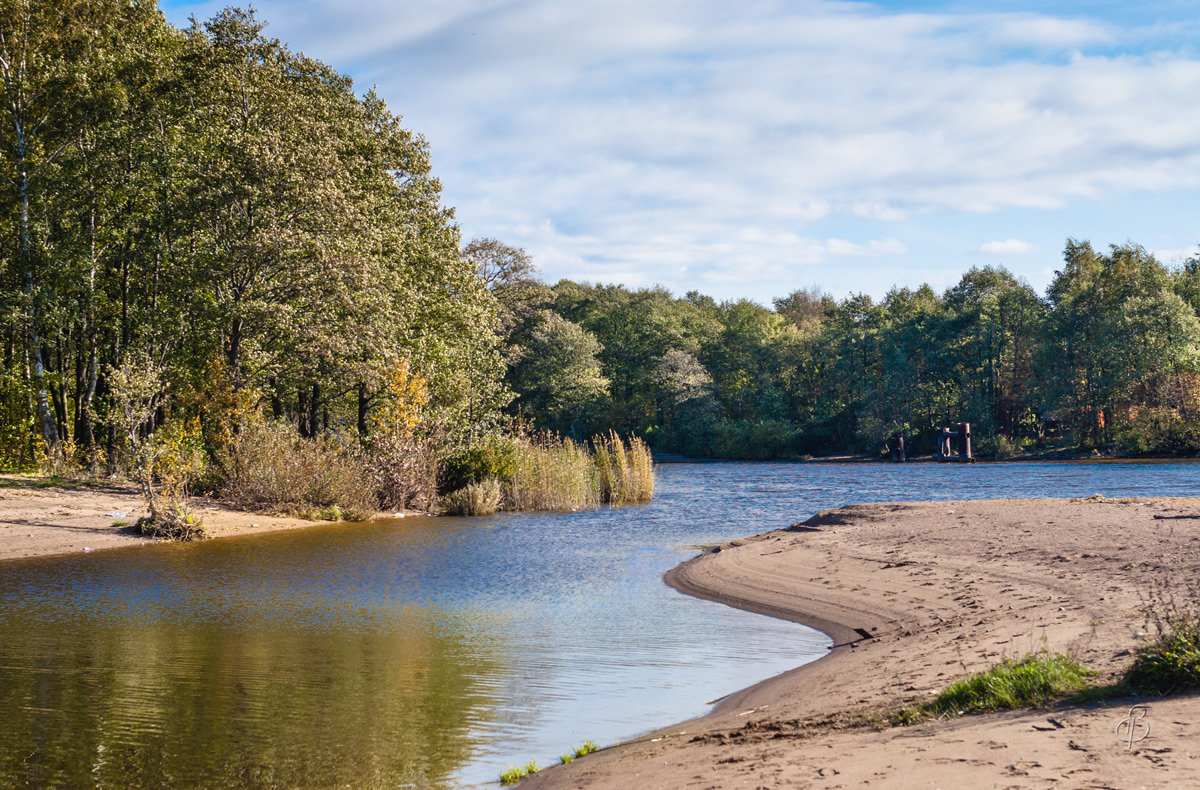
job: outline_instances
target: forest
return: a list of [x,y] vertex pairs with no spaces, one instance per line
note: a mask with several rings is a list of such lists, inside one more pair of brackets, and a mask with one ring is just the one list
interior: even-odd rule
[[818,289],[799,289],[766,307],[744,300],[717,302],[693,291],[678,299],[662,289],[636,290],[563,281],[538,293],[546,306],[508,339],[508,382],[525,417],[548,429],[585,434],[600,427],[645,436],[655,448],[698,457],[773,458],[843,454],[879,455],[892,432],[902,432],[916,453],[933,453],[937,427],[970,421],[984,456],[1003,457],[1055,448],[1125,454],[1195,454],[1200,448],[1200,319],[1200,259],[1169,269],[1135,243],[1098,251],[1085,241],[1067,240],[1060,268],[1044,295],[999,267],[972,268],[942,294],[929,287],[891,289],[878,303],[860,293],[838,300]]
[[[903,431],[916,452],[931,452],[937,425],[970,421],[986,456],[1055,447],[1143,454],[1193,454],[1200,449],[1199,260],[1168,269],[1134,243],[1099,251],[1084,241],[1067,240],[1062,267],[1044,295],[1001,268],[972,268],[949,290],[894,288],[878,303],[861,293],[838,299],[815,288],[797,290],[770,305],[614,285],[541,281],[529,254],[497,239],[464,240],[430,166],[429,144],[371,91],[359,93],[349,78],[269,37],[255,13],[232,8],[181,30],[167,23],[153,1],[0,0],[0,465],[11,470],[129,472],[173,503],[201,489],[259,504],[295,501],[335,514],[431,505],[447,494],[492,481],[472,494],[495,501],[496,481],[512,484],[537,448],[574,459],[568,446],[602,436],[612,458],[623,438],[686,456],[756,459],[879,453],[889,433]],[[601,500],[646,497],[653,485],[622,483],[593,470]]]

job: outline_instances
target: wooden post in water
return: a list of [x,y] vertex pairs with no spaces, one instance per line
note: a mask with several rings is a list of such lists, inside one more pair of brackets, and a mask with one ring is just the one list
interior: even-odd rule
[[957,427],[958,427],[957,435],[959,447],[959,456],[962,461],[973,461],[971,445],[970,423],[960,422]]

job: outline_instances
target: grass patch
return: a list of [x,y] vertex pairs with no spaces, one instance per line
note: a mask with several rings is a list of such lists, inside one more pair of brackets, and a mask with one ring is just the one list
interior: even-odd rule
[[1019,659],[1007,659],[988,670],[953,683],[932,702],[913,708],[905,708],[893,715],[892,724],[901,726],[913,724],[931,717],[950,717],[965,714],[1044,706],[1087,687],[1088,679],[1096,674],[1064,654],[1043,651],[1029,654]]
[[589,740],[574,748],[572,753],[560,756],[560,763],[565,764],[571,762],[575,759],[585,756],[588,754],[598,751],[599,747],[594,741]]
[[500,785],[507,786],[518,784],[521,780],[527,776],[538,772],[540,769],[536,764],[536,760],[531,760],[525,767],[510,767],[500,774]]

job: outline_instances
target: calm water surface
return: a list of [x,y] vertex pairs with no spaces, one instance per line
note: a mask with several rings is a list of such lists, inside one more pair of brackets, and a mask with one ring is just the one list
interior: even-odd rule
[[452,787],[493,782],[502,768],[534,758],[545,765],[586,738],[607,743],[707,711],[709,701],[825,653],[829,640],[815,631],[679,595],[661,583],[661,574],[703,545],[786,525],[819,510],[853,501],[1040,496],[1196,495],[1200,490],[1200,463],[1177,462],[936,465],[744,464],[667,465],[659,468],[659,494],[649,505],[567,514],[502,515],[484,519],[413,518],[363,525],[342,525],[188,545],[169,545],[0,564],[0,786],[193,787]]

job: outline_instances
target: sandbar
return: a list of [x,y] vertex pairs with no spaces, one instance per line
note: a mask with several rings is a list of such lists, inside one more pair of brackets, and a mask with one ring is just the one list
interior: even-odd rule
[[[1055,706],[1047,709],[964,716],[903,727],[887,726],[890,711],[932,699],[953,680],[1041,649],[1068,653],[1099,673],[1097,685],[1113,682],[1131,664],[1137,646],[1154,635],[1143,613],[1171,591],[1181,595],[1200,574],[1200,498],[1011,500],[860,504],[822,513],[799,525],[731,542],[684,563],[667,574],[665,581],[685,593],[816,627],[832,636],[836,645],[825,657],[731,695],[705,715],[529,777],[521,788],[842,788],[865,787],[908,788],[1107,788],[1200,786],[1200,695]],[[1116,728],[1135,701],[1149,706],[1150,734],[1131,749],[1117,739]]]
[[[152,543],[156,540],[144,536],[133,526],[146,512],[143,499],[135,485],[118,481],[54,483],[18,475],[0,475],[0,561],[53,555],[79,553]],[[222,537],[310,527],[323,523],[299,518],[239,510],[211,497],[194,497],[190,504],[207,529],[208,537]],[[393,515],[380,513],[377,517]]]

